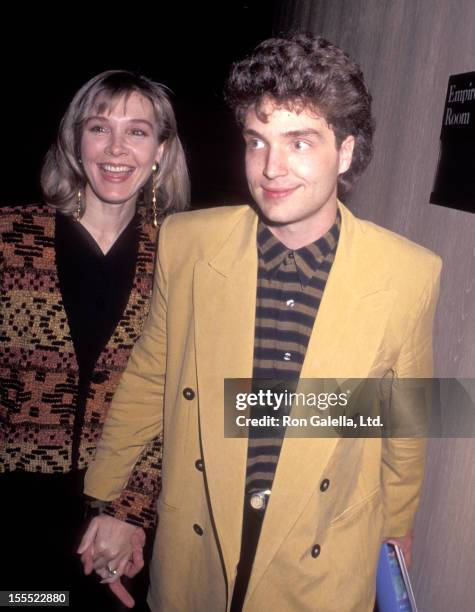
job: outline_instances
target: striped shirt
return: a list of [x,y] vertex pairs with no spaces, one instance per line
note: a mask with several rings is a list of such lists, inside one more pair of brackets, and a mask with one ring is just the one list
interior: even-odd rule
[[[341,225],[341,218],[339,210],[335,222],[326,234],[311,244],[294,251],[290,250],[277,239],[263,223],[259,222],[257,234],[258,268],[253,376],[253,390],[272,388],[274,392],[279,385],[290,391],[295,390],[304,360],[309,340],[328,277],[335,257]],[[285,430],[281,428],[250,428],[249,433],[246,486],[246,492],[271,489]],[[256,407],[251,410],[251,417],[262,416],[262,408]]]

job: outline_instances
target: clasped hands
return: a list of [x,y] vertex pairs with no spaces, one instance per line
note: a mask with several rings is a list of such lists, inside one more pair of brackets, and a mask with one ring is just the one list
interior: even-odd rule
[[145,543],[145,533],[143,529],[110,516],[102,515],[92,519],[82,539],[77,551],[80,555],[85,574],[90,575],[93,570],[102,578],[101,583],[108,584],[109,588],[120,601],[127,607],[132,608],[135,602],[120,580],[121,576],[134,577],[144,566],[143,553],[143,547]]

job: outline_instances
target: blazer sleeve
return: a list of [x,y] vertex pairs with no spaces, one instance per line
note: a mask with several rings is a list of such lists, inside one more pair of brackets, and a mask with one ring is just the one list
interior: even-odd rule
[[[402,438],[383,438],[382,449],[382,477],[384,520],[383,534],[385,539],[393,537],[401,537],[410,534],[417,509],[423,480],[426,439],[422,437]],[[431,378],[433,374],[432,342],[434,317],[438,298],[441,266],[441,260],[434,257],[430,278],[421,294],[419,304],[408,327],[404,341],[394,369],[396,384],[402,379]],[[407,406],[396,397],[394,401],[399,402],[402,410],[417,410],[418,406]]]
[[160,233],[159,248],[150,310],[141,335],[132,352],[111,404],[94,460],[90,465],[85,478],[85,494],[107,502],[119,497],[126,486],[138,460],[147,445],[155,439],[161,440],[163,425],[163,401],[167,344],[166,331],[167,290],[167,260],[166,251],[167,219],[162,226]]

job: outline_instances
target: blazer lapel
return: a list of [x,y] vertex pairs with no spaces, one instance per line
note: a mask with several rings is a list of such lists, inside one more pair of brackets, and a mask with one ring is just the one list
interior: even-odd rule
[[[112,350],[124,343],[136,341],[143,327],[144,321],[148,313],[153,284],[153,275],[157,245],[158,231],[150,225],[142,226],[138,240],[136,264],[135,272],[127,302],[117,324],[97,360],[96,364],[100,364],[104,357]],[[137,317],[137,322],[131,325],[131,316]],[[144,224],[146,219],[139,217]],[[131,330],[134,335],[131,339]]]
[[248,378],[252,376],[257,268],[257,251],[255,239],[257,224],[257,216],[249,209],[239,220],[234,230],[219,253],[210,261],[200,261],[195,265],[193,294],[195,321],[196,355],[201,439],[207,484],[215,524],[229,577],[233,577],[239,557],[242,523],[242,513],[246,470],[247,438],[224,438],[224,378]]
[[[348,378],[366,378],[370,372],[383,336],[394,299],[394,292],[381,286],[381,278],[372,272],[376,263],[368,252],[359,223],[345,207],[341,206],[342,226],[337,252],[310,339],[300,378],[333,378],[341,382]],[[247,594],[249,598],[278,549],[308,502],[324,475],[325,468],[340,439],[336,438],[294,438],[284,439],[264,523],[261,534]]]
[[364,226],[341,204],[342,227],[337,251],[311,336],[301,374],[301,378],[309,377],[342,379],[349,378],[365,378],[370,372],[394,303],[395,293],[390,287],[386,286],[387,279],[381,276],[377,260],[379,254],[371,250],[371,246],[365,238]]

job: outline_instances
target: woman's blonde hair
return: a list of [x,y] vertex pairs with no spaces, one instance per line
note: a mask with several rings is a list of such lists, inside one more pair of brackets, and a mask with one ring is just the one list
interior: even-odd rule
[[160,214],[164,215],[170,212],[182,210],[188,206],[189,198],[189,177],[185,156],[177,131],[175,115],[165,87],[142,76],[123,70],[110,70],[95,76],[78,90],[61,121],[56,141],[51,147],[46,156],[41,173],[41,185],[45,202],[66,214],[71,214],[77,209],[78,191],[83,189],[88,181],[80,160],[81,138],[85,121],[93,114],[102,114],[112,107],[123,96],[127,97],[135,92],[143,96],[152,103],[158,127],[158,143],[165,143],[158,170],[143,188],[140,200],[149,212],[151,208],[152,180],[154,180]]

